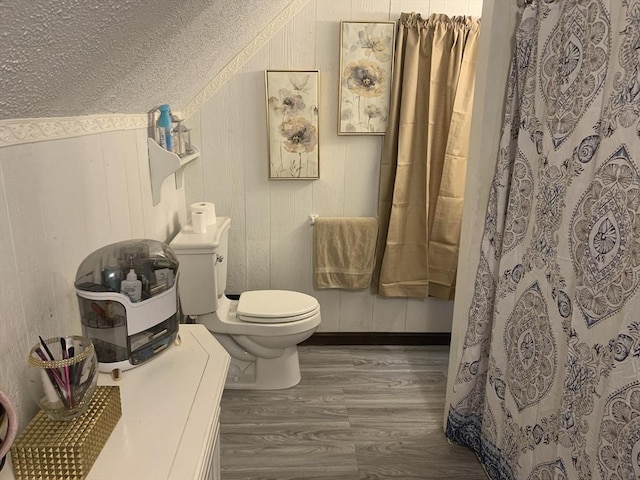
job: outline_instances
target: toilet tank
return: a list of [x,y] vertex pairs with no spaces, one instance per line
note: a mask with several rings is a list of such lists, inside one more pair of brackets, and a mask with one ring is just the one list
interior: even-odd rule
[[178,281],[178,289],[182,312],[186,315],[201,315],[217,311],[219,298],[223,295],[226,288],[227,268],[228,234],[231,219],[227,217],[218,217],[215,225],[208,225],[206,233],[196,233],[190,223],[185,226],[169,244],[177,258],[180,266],[180,275]]

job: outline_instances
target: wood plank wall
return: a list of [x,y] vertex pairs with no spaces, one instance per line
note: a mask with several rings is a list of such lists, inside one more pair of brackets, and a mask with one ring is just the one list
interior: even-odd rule
[[162,185],[162,200],[158,206],[152,205],[147,148],[147,129],[104,133],[0,148],[0,389],[8,395],[17,408],[21,427],[25,426],[38,407],[30,398],[24,378],[29,349],[38,341],[38,336],[48,337],[82,333],[74,284],[77,268],[85,257],[93,251],[113,242],[135,238],[148,238],[166,241],[172,238],[186,220],[184,189],[177,189],[171,176]]
[[[377,195],[381,136],[337,136],[339,57],[339,26],[341,20],[363,20],[380,21],[397,20],[402,12],[420,12],[425,17],[432,13],[481,16],[482,0],[310,0],[308,4],[236,73],[190,120],[195,140],[202,146],[202,159],[187,170],[186,204],[204,200],[215,202],[218,215],[231,217],[228,292],[233,294],[252,289],[292,289],[312,294],[320,300],[322,311],[321,332],[451,332],[453,303],[430,299],[387,299],[371,295],[369,291],[314,290],[312,282],[312,228],[307,220],[311,213],[323,216],[375,216],[377,212]],[[264,71],[268,69],[281,70],[316,69],[320,71],[320,179],[315,181],[268,181]]]

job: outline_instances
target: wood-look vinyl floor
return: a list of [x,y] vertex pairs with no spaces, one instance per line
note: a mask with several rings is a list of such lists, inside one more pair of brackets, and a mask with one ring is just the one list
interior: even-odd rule
[[446,479],[487,480],[483,470],[473,453],[464,447],[449,444],[442,430],[442,424],[445,396],[448,347],[408,346],[299,346],[299,353],[302,377],[300,384],[291,389],[276,391],[249,391],[225,390],[221,406],[221,480],[309,480]]

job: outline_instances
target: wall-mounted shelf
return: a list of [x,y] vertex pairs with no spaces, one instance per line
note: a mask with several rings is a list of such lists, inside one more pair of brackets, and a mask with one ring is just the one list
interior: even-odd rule
[[174,173],[175,173],[176,188],[180,188],[182,184],[183,171],[183,167],[190,162],[200,157],[199,149],[192,145],[195,152],[184,157],[179,157],[178,155],[168,151],[159,145],[154,139],[149,137],[148,141],[149,161],[151,181],[152,198],[154,207],[160,202],[161,196],[161,187],[165,178]]

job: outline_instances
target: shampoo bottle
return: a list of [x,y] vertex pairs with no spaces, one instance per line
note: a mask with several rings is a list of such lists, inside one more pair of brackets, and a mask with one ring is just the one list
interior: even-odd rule
[[174,145],[172,134],[172,123],[170,111],[170,106],[166,104],[159,107],[160,113],[157,123],[159,134],[159,144],[164,148],[169,151],[173,151]]
[[141,299],[142,287],[142,282],[137,279],[137,275],[134,269],[132,267],[127,275],[126,279],[121,281],[121,293],[128,295],[130,299],[133,303],[139,302]]

